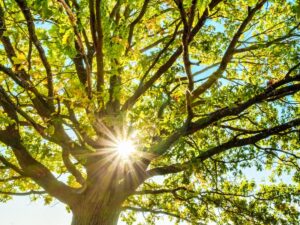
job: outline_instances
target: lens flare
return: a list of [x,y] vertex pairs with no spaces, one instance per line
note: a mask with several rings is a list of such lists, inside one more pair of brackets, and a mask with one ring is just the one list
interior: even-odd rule
[[117,146],[117,150],[119,154],[123,157],[128,157],[135,151],[135,147],[134,143],[130,140],[120,140],[119,142],[118,140]]

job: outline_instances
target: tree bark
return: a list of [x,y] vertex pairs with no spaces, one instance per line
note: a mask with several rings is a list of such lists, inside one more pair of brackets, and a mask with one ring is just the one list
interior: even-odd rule
[[72,223],[71,225],[117,225],[120,212],[120,210],[113,207],[108,206],[106,207],[95,208],[92,206],[87,204],[80,207],[79,206],[76,210],[72,210],[73,214]]

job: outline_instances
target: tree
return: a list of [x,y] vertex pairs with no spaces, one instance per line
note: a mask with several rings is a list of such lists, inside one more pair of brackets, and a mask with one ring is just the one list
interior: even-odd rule
[[[72,225],[116,225],[122,210],[128,214],[122,218],[129,224],[133,223],[135,212],[144,212],[147,224],[154,224],[158,214],[168,215],[175,223],[183,221],[193,224],[205,224],[212,222],[227,224],[299,224],[300,141],[299,96],[300,84],[299,1],[265,0],[146,0],[142,1],[114,0],[5,0],[0,3],[0,144],[0,201],[9,200],[11,195],[30,195],[33,200],[42,195],[48,204],[53,197],[66,204],[73,213]],[[264,175],[271,174],[268,181],[260,185],[246,176],[247,168],[254,168]],[[288,173],[289,183],[283,183],[277,178]],[[131,150],[131,154],[124,154],[124,150]]]

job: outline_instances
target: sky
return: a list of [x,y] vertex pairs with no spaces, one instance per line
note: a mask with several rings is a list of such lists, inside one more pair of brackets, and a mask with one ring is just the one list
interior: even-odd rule
[[[57,201],[55,201],[49,205],[44,205],[42,200],[31,202],[28,196],[18,196],[9,201],[5,203],[0,203],[0,225],[70,225],[72,218],[72,214],[67,212],[64,205]],[[156,225],[173,225],[174,223],[163,220]],[[118,225],[125,225],[124,222],[119,221]]]
[[64,205],[56,201],[49,205],[45,206],[42,200],[35,202],[30,202],[29,196],[24,196],[20,197],[14,197],[14,199],[5,203],[0,203],[0,224],[3,225],[71,225],[71,218],[72,214],[67,212]]

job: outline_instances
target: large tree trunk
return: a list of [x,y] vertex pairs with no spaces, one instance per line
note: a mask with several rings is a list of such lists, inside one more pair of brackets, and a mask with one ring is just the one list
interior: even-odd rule
[[120,212],[120,210],[113,207],[108,206],[99,208],[95,208],[91,205],[85,204],[87,205],[82,205],[75,210],[71,210],[74,212],[73,213],[72,225],[117,225]]
[[[136,172],[124,171],[125,166],[119,161],[114,162],[116,165],[106,161],[106,159],[104,164],[94,156],[89,162],[89,167],[87,167],[88,178],[87,181],[87,186],[83,192],[79,196],[70,206],[73,214],[72,225],[117,225],[119,216],[121,211],[122,204],[129,195],[138,187],[142,180],[140,177],[141,166],[137,167]],[[104,157],[102,154],[100,159]],[[134,168],[135,164],[131,166]],[[113,168],[110,166],[113,165]]]

